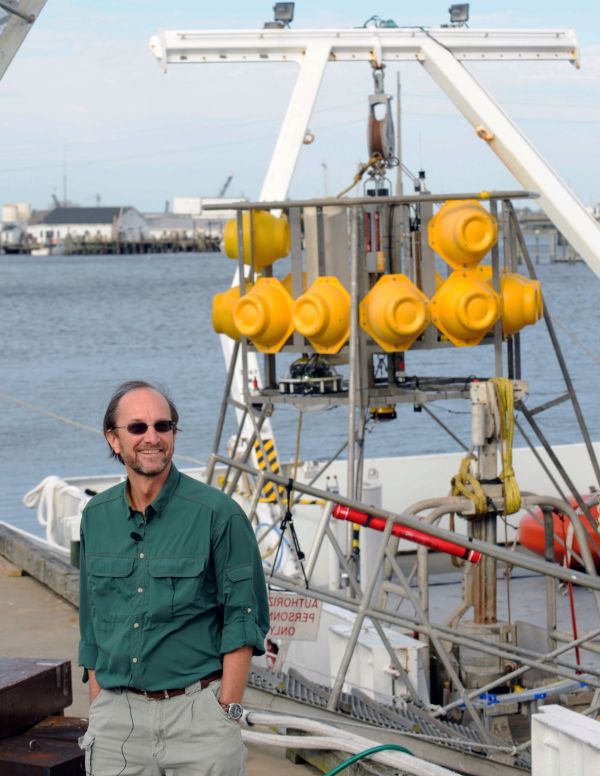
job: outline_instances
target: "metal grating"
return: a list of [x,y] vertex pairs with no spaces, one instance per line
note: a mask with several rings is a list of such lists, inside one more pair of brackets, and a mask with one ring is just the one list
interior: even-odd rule
[[[377,702],[361,691],[354,689],[351,694],[341,693],[338,709],[339,714],[380,727],[399,731],[436,740],[439,746],[470,753],[487,759],[485,744],[476,730],[470,726],[457,723],[441,721],[428,716],[424,711],[409,703],[399,708]],[[292,667],[288,672],[274,673],[253,666],[249,681],[252,687],[310,705],[325,709],[331,692],[329,687],[313,682]],[[527,772],[531,771],[531,758],[525,751],[515,755],[514,766]],[[498,746],[508,746],[506,741],[496,737],[492,742]],[[481,743],[481,750],[471,745]]]

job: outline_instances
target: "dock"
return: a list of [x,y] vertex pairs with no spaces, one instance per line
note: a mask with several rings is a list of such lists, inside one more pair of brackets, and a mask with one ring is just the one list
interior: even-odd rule
[[[79,636],[77,608],[66,600],[32,577],[22,573],[19,569],[0,557],[0,620],[2,627],[1,657],[36,658],[69,660],[71,664],[73,703],[65,709],[65,716],[87,718],[88,708],[88,690],[81,680],[81,670],[77,665],[77,653]],[[286,758],[286,749],[276,749],[261,745],[248,744],[247,766],[249,776],[279,776],[283,773],[308,776],[320,772],[304,764],[294,764]]]

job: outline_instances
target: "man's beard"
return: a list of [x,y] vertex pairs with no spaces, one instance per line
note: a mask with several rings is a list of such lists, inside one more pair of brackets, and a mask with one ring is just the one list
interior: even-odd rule
[[162,461],[157,462],[151,465],[151,468],[147,468],[143,461],[140,461],[139,457],[134,456],[129,460],[125,460],[125,464],[136,473],[151,478],[159,475],[163,473],[165,469],[169,466],[170,460],[165,456]]

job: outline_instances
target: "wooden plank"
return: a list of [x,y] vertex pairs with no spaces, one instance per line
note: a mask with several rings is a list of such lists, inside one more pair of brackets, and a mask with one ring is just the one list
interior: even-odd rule
[[71,566],[67,559],[36,541],[21,534],[5,523],[0,523],[0,555],[19,568],[45,585],[72,604],[78,607],[79,597],[79,571]]
[[19,577],[23,574],[22,570],[18,568],[4,557],[0,556],[0,576],[7,577]]

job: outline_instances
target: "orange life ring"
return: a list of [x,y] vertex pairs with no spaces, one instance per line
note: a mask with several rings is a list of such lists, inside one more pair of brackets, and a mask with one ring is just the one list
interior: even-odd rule
[[[545,536],[542,510],[536,506],[520,519],[518,531],[518,540],[520,544],[535,553],[543,557],[545,556]],[[568,501],[582,519],[582,524],[588,536],[588,543],[596,569],[600,571],[600,535],[598,531],[598,516],[599,508],[597,504],[590,505],[589,510],[594,522],[591,526],[585,516],[578,508],[576,500],[572,498]],[[563,513],[553,511],[554,545],[554,553],[555,561],[560,564],[564,562],[571,520]],[[572,536],[572,550],[580,556],[580,550],[576,536]],[[570,568],[582,568],[581,564],[571,555],[569,562]]]

